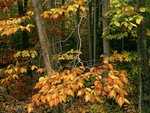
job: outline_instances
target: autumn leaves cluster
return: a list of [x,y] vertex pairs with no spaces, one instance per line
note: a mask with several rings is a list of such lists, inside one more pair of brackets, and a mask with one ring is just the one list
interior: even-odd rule
[[32,103],[28,104],[28,112],[31,112],[35,106],[38,106],[42,104],[47,104],[51,107],[66,102],[68,97],[70,96],[74,98],[79,97],[83,98],[86,102],[92,102],[92,103],[101,101],[101,97],[109,98],[113,98],[121,107],[124,103],[129,103],[129,101],[124,97],[128,94],[126,90],[126,84],[128,84],[128,79],[127,79],[125,71],[118,71],[114,69],[114,67],[105,60],[103,64],[100,66],[89,68],[83,67],[85,66],[80,66],[79,68],[75,68],[71,71],[69,70],[65,70],[62,72],[56,72],[54,71],[50,74],[44,77],[41,77],[35,87],[35,89],[39,89],[39,92],[32,97]]

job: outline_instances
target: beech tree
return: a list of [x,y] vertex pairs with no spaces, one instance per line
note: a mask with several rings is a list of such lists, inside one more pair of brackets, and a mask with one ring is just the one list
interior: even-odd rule
[[47,73],[50,73],[52,69],[51,64],[51,58],[50,60],[51,55],[50,57],[51,52],[51,48],[50,43],[48,39],[46,30],[44,25],[44,21],[40,15],[42,10],[41,1],[39,0],[33,0],[32,2],[35,14],[35,18],[38,32],[40,42],[43,56],[44,61],[45,65],[45,66]]

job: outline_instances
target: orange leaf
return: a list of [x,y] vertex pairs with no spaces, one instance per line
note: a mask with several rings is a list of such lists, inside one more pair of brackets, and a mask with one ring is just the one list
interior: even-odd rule
[[108,64],[109,69],[113,70],[113,68],[112,64]]
[[101,100],[99,96],[96,96],[95,98],[99,103]]
[[37,71],[37,73],[42,73],[46,70],[43,68],[39,68]]
[[33,111],[33,107],[32,104],[28,104],[27,109],[28,113],[31,113]]

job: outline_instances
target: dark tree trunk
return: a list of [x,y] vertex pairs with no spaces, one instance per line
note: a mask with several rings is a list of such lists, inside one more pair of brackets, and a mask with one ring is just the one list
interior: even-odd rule
[[89,4],[88,17],[88,41],[89,47],[88,45],[89,51],[89,60],[92,60],[92,37],[91,34],[92,36],[91,30],[92,32],[91,26],[92,22],[91,24],[92,18],[91,17],[92,13],[91,15],[92,11],[92,2],[90,0]]
[[[28,6],[28,0],[24,0],[24,2],[23,2],[23,0],[18,0],[18,14],[19,14],[19,16],[24,16],[27,11],[27,6]],[[23,31],[23,33],[22,33],[22,39],[21,39],[21,48],[22,50],[27,49],[29,47],[29,37],[28,37],[28,34],[27,31]],[[26,26],[28,24],[25,21],[23,21],[20,23],[22,26]],[[23,4],[23,3],[25,3]]]
[[[102,3],[102,14],[103,22],[102,20],[103,28],[103,32],[105,32],[105,31],[108,26],[108,20],[106,16],[107,11],[108,11],[109,0],[104,0]],[[106,57],[109,56],[110,52],[109,40],[104,37],[103,40],[103,52]]]
[[[138,36],[138,48],[139,56],[140,62],[139,60],[140,68],[141,69],[139,74],[141,81],[140,79],[141,85],[140,83],[141,90],[140,95],[141,93],[141,99],[140,97],[141,102],[139,103],[141,103],[141,107],[139,107],[140,109],[140,113],[150,113],[150,77],[148,65],[148,56],[147,52],[148,54],[147,43],[147,38],[146,34],[145,25],[146,24],[144,20],[138,27],[138,32],[137,30]],[[139,8],[141,7],[145,7],[145,0],[139,0]],[[143,15],[144,17],[144,14]]]

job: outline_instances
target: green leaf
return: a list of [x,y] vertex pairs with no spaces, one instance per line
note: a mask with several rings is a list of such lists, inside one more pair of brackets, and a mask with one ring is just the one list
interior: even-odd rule
[[114,21],[114,24],[119,27],[120,27],[120,23],[116,21]]

